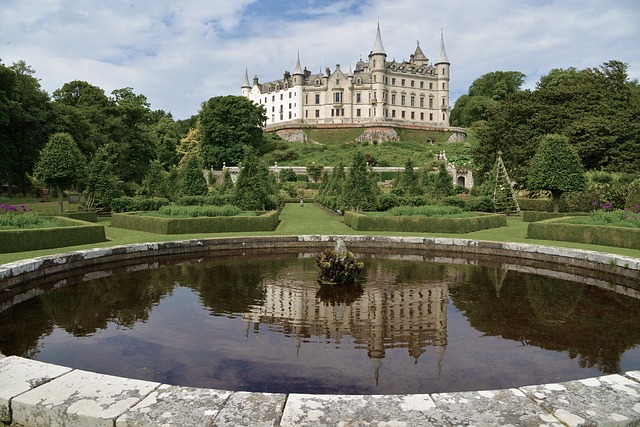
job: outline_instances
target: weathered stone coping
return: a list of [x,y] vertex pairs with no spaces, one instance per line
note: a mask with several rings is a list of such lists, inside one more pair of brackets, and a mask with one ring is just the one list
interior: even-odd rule
[[[534,385],[510,389],[448,393],[386,396],[366,395],[324,395],[255,393],[181,387],[98,374],[12,356],[0,359],[0,421],[17,426],[184,426],[203,425],[266,426],[403,425],[410,426],[505,425],[568,426],[591,425],[640,425],[640,370],[619,375],[608,375],[556,384]],[[301,248],[331,246],[339,237],[348,242],[352,250],[363,248],[421,248],[451,253],[484,254],[508,258],[523,258],[565,264],[624,277],[631,285],[640,283],[640,259],[590,251],[525,244],[441,238],[360,236],[271,236],[246,238],[223,238],[129,245],[87,250],[20,261],[0,266],[0,289],[12,293],[24,289],[25,283],[46,275],[63,277],[75,269],[180,253],[199,253],[222,250]]]

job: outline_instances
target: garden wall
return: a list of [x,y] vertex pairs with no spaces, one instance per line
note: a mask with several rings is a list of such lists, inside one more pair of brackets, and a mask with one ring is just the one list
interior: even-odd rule
[[636,228],[575,224],[565,223],[569,219],[565,217],[536,222],[529,223],[527,233],[527,238],[545,240],[564,241],[636,249],[640,249],[640,229]]
[[502,214],[480,214],[476,217],[466,218],[443,218],[412,216],[369,216],[365,214],[351,211],[347,211],[344,216],[344,222],[352,228],[359,231],[380,231],[413,232],[452,233],[467,233],[480,230],[499,227],[507,225],[506,215]]
[[216,217],[176,218],[166,218],[147,216],[140,212],[135,213],[113,213],[111,227],[122,228],[143,231],[158,234],[183,234],[262,231],[271,231],[279,224],[279,211],[270,211],[258,216],[238,216]]
[[106,241],[105,229],[104,226],[96,224],[90,224],[84,221],[61,217],[55,217],[54,220],[61,226],[52,228],[28,229],[4,230],[0,230],[0,238],[3,244],[0,247],[0,252],[5,253],[37,250],[102,242]]

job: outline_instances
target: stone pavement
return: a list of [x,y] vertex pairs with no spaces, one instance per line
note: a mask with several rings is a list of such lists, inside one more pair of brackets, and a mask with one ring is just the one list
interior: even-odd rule
[[614,426],[640,426],[640,371],[628,372],[624,375],[610,375],[555,384],[536,385],[510,389],[467,392],[384,396],[366,395],[330,395],[282,394],[240,392],[173,386],[76,370],[13,356],[0,358],[0,421],[10,426],[110,426],[115,427],[140,426],[256,426],[260,427],[327,426]]

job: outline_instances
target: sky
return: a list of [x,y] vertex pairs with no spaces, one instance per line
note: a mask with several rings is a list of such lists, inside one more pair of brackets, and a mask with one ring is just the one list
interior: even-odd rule
[[534,88],[538,79],[553,69],[574,67],[578,69],[597,67],[610,60],[626,62],[630,79],[640,79],[640,1],[634,0],[210,0],[0,0],[0,61],[7,66],[22,59],[34,69],[43,89],[51,94],[69,81],[80,80],[102,88],[108,96],[113,90],[128,87],[147,97],[152,109],[171,112],[175,119],[185,119],[199,112],[202,103],[215,96],[240,94],[245,71],[265,82],[282,78],[284,71],[293,71],[298,53],[302,64],[314,73],[337,64],[345,71],[367,57],[374,45],[376,28],[379,23],[387,60],[408,60],[417,43],[432,62],[438,58],[441,31],[451,66],[450,96],[452,103],[469,89],[472,82],[484,74],[495,71],[519,71],[527,76],[523,88]]

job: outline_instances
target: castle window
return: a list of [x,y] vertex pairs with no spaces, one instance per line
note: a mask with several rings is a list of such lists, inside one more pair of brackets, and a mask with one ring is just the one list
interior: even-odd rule
[[361,93],[357,92],[359,93],[356,93],[356,103],[361,103]]
[[289,109],[291,109],[292,105],[293,104],[289,103]]
[[362,83],[361,77],[360,79],[359,77],[356,81],[357,86],[358,85],[361,85]]
[[424,121],[424,114],[422,111],[420,114],[420,120],[423,121]]
[[392,118],[395,118],[396,116],[396,110],[392,110]]
[[445,106],[446,104],[445,97],[442,97],[442,106]]
[[308,94],[306,94],[305,97],[305,104],[309,105],[308,104]]
[[280,113],[280,121],[284,120],[283,119],[283,115],[284,114]]
[[410,81],[410,86],[413,87],[414,87],[415,83],[415,81],[413,80]]
[[401,82],[401,86],[405,86],[405,79],[402,79]]
[[275,102],[275,95],[272,95],[272,102]]
[[411,96],[410,99],[410,106],[413,107],[415,106],[415,96]]
[[334,92],[334,103],[342,103],[342,92]]
[[340,83],[340,79],[336,79],[336,85],[339,85]]
[[422,80],[420,83],[420,88],[423,89],[424,87],[424,83]]
[[272,106],[272,112],[275,112],[275,106]]
[[292,92],[289,92],[289,97],[291,100],[292,96]]
[[430,113],[429,116],[429,120],[432,121],[433,121],[433,113]]
[[420,108],[424,108],[424,97],[420,97]]
[[443,113],[442,116],[442,120],[445,121],[445,113]]
[[446,83],[443,82],[442,85],[442,89],[445,90],[446,88]]
[[429,89],[432,90],[433,88],[433,84],[431,81],[429,84]]
[[320,86],[321,82],[320,83],[320,79],[316,79],[315,81],[315,85],[318,86]]
[[315,97],[315,103],[316,105],[320,104],[320,94],[316,94]]
[[394,78],[392,78],[392,85],[395,85],[396,83],[396,79]]
[[442,75],[445,75],[446,73],[444,67],[442,70]]
[[395,105],[396,101],[396,96],[397,95],[393,94],[391,96],[391,104],[394,105]]
[[308,110],[305,110],[305,118],[308,118]]
[[411,119],[414,120],[415,118],[415,114],[412,110],[411,115]]
[[280,100],[283,100],[283,94],[280,94]]
[[401,95],[401,105],[405,105],[406,103],[406,95]]
[[289,119],[293,118],[292,117],[292,113],[290,110],[288,114],[289,115]]
[[405,111],[402,111],[401,114],[402,119],[405,119]]
[[433,109],[433,98],[429,98],[429,109]]
[[320,111],[321,110],[317,109],[315,111],[315,117],[318,118],[320,117]]
[[356,109],[356,115],[357,117],[361,117],[361,109]]

